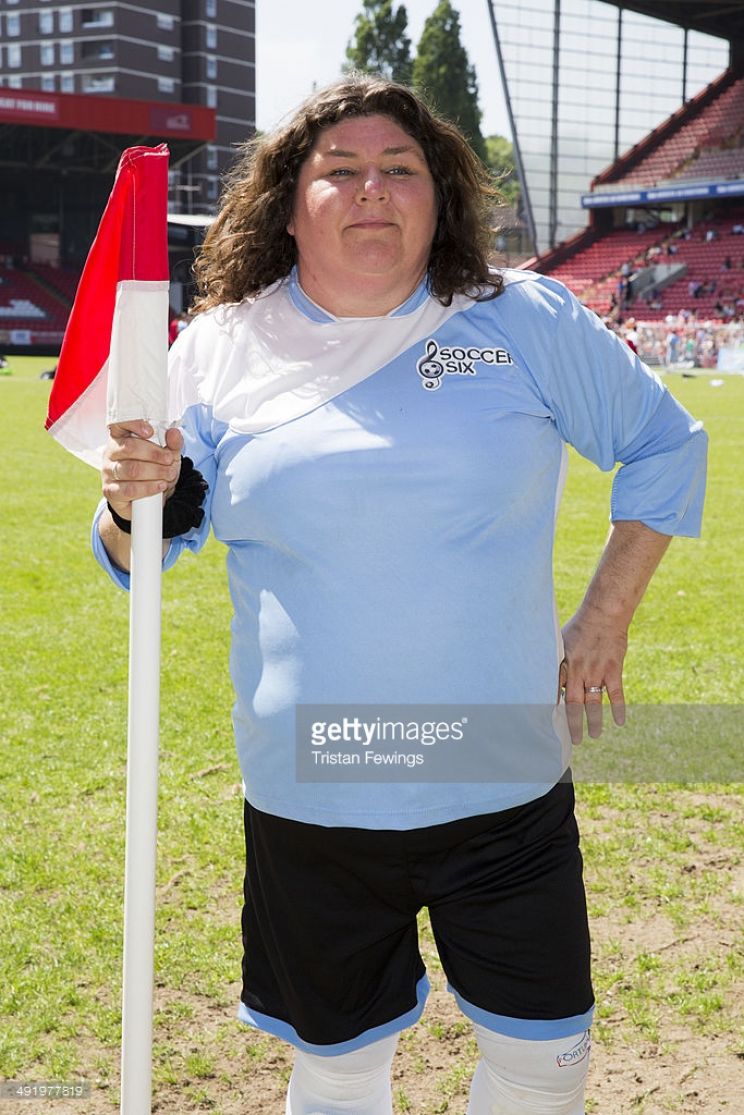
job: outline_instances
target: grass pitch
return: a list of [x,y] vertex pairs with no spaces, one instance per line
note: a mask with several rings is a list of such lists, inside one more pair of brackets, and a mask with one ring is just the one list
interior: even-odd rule
[[[0,540],[3,639],[0,777],[0,1080],[90,1080],[96,1096],[85,1112],[114,1111],[119,1055],[126,730],[128,602],[97,569],[88,546],[91,514],[100,493],[97,474],[65,453],[42,430],[50,384],[37,378],[51,359],[11,358],[11,374],[0,379],[2,438],[6,450]],[[156,973],[155,1093],[163,1111],[279,1111],[279,1105],[230,1106],[230,1080],[258,1077],[281,1089],[288,1067],[267,1038],[241,1031],[232,1021],[239,971],[239,913],[242,857],[240,788],[230,729],[227,631],[230,617],[222,549],[212,539],[197,560],[187,555],[164,581],[160,817]],[[731,928],[744,892],[729,884],[739,868],[744,831],[741,787],[582,786],[578,789],[591,906],[602,931],[596,937],[599,1047],[623,1041],[665,1043],[670,1016],[684,1018],[694,1038],[715,1036],[731,1056],[744,1057],[744,1037],[735,994],[744,981],[740,931]],[[711,437],[709,492],[702,540],[675,540],[635,617],[626,667],[628,701],[737,705],[742,691],[741,571],[744,560],[744,377],[730,376],[716,389],[709,378],[667,377],[674,394],[706,425]],[[559,523],[556,559],[557,604],[564,620],[576,608],[606,536],[610,477],[573,455]],[[458,1061],[431,1090],[433,1098],[415,1100],[405,1080],[396,1090],[396,1111],[460,1112],[474,1050],[464,1044]],[[682,941],[709,924],[725,949],[704,941],[701,956],[663,952],[641,938],[630,954],[625,946],[651,909]],[[409,1074],[430,1077],[416,1042],[464,1042],[461,1032],[436,1022],[404,1038]],[[438,966],[423,926],[424,948],[434,973]]]

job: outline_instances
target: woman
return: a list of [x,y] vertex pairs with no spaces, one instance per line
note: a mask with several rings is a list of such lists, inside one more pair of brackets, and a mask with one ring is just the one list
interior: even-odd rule
[[[622,667],[631,617],[672,535],[698,533],[704,485],[705,435],[649,371],[557,282],[528,272],[489,272],[486,215],[493,192],[463,137],[402,86],[366,77],[347,79],[312,96],[283,128],[250,146],[232,175],[197,267],[201,289],[196,318],[171,353],[172,402],[182,424],[157,448],[143,422],[112,427],[94,540],[100,562],[126,588],[131,501],[156,491],[174,492],[182,448],[209,484],[204,521],[171,540],[163,564],[203,545],[210,526],[229,549],[228,569],[234,608],[231,666],[236,693],[234,727],[245,787],[246,862],[242,1020],[292,1042],[297,1051],[286,1104],[291,1115],[391,1112],[389,1071],[399,1031],[420,1017],[428,987],[416,940],[416,913],[426,904],[450,989],[473,1024],[482,1056],[472,1084],[469,1112],[582,1113],[592,1007],[587,923],[573,797],[563,750],[567,735],[600,734],[605,688],[618,723],[623,717]],[[552,595],[552,541],[568,443],[606,470],[623,461],[613,485],[611,536],[580,608],[560,633]],[[413,755],[444,757],[437,780],[367,772],[366,755],[383,753],[378,731],[393,707],[407,726],[458,721],[470,764],[463,776],[452,736],[414,740]],[[330,761],[331,744],[364,768],[342,776]],[[524,760],[549,737],[558,766]],[[462,710],[478,713],[474,732]]]

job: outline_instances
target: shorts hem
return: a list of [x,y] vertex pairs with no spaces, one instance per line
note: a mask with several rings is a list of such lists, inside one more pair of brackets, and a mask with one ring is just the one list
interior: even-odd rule
[[461,1012],[472,1021],[495,1033],[519,1039],[545,1041],[573,1036],[591,1028],[594,1010],[594,1004],[586,1011],[581,1014],[555,1019],[534,1019],[505,1016],[490,1012],[467,1001],[448,982],[448,990],[454,997]]
[[373,1027],[346,1041],[329,1044],[316,1044],[303,1040],[292,1025],[284,1021],[249,1008],[241,1000],[237,1014],[238,1020],[245,1024],[269,1033],[289,1043],[302,1051],[322,1056],[333,1056],[352,1052],[414,1025],[422,1015],[430,987],[427,975],[425,973],[416,984],[416,1003],[414,1007],[386,1023]]

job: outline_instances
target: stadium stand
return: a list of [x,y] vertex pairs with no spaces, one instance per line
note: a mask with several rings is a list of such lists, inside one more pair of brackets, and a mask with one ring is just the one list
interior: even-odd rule
[[[604,292],[607,287],[614,287],[625,264],[632,271],[642,266],[649,248],[658,244],[661,234],[657,228],[640,232],[633,230],[617,230],[596,241],[587,248],[563,263],[550,270],[550,274],[565,284],[589,304],[599,301],[604,302]],[[610,295],[606,299],[609,306]]]
[[[591,308],[604,316],[613,312],[612,294],[618,294],[618,285],[623,277],[622,264],[627,264],[628,278],[654,263],[672,263],[685,265],[684,273],[658,294],[655,307],[649,304],[650,300],[641,298],[628,299],[622,310],[644,320],[658,320],[684,309],[695,311],[695,316],[723,319],[741,315],[736,303],[744,294],[744,235],[732,231],[738,225],[744,229],[744,212],[731,208],[724,217],[700,222],[687,236],[676,226],[663,225],[641,234],[630,231],[616,231],[596,242],[589,248],[548,272],[561,280]],[[649,249],[658,253],[649,259]]]
[[[0,322],[3,330],[33,330],[40,332],[60,333],[64,330],[72,299],[60,289],[55,289],[52,284],[40,281],[36,274],[36,268],[27,266],[23,270],[0,266]],[[64,277],[64,283],[77,282],[76,277],[71,272]]]
[[79,270],[51,266],[51,265],[33,264],[27,270],[33,275],[54,294],[61,297],[69,308],[74,298],[80,276]]
[[737,77],[727,70],[722,76],[656,129],[595,180],[592,188],[602,190],[657,185],[675,178],[697,157],[702,149],[719,146],[738,138],[744,128],[744,76]]
[[[729,320],[742,316],[742,307],[737,307],[737,303],[744,295],[744,236],[732,231],[737,224],[744,228],[742,210],[732,210],[714,220],[703,221],[696,225],[689,239],[675,237],[669,241],[676,249],[674,261],[686,264],[685,274],[662,291],[659,308],[653,308],[638,300],[630,304],[629,309],[637,316],[649,321],[662,319],[670,313],[677,313],[681,310],[694,311],[696,318],[703,319]],[[603,307],[594,307],[603,313]]]
[[[565,283],[592,309],[616,322],[632,316],[636,321],[661,322],[675,316],[721,322],[744,321],[744,215],[738,182],[744,179],[744,75],[729,70],[593,180],[592,192],[608,194],[678,186],[682,189],[719,183],[724,194],[675,205],[646,205],[627,210],[628,202],[592,215],[592,224],[582,233],[528,265]],[[633,226],[603,230],[623,220],[632,220]],[[659,264],[667,265],[664,271],[650,271]]]
[[735,179],[744,177],[744,146],[726,149],[716,148],[705,149],[676,176],[676,180],[703,181],[714,179],[720,180],[727,179]]

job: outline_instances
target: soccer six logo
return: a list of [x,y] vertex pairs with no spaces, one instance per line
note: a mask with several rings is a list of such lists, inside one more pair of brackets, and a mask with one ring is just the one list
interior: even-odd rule
[[418,359],[416,366],[423,387],[428,390],[439,389],[444,375],[476,375],[476,364],[497,365],[513,365],[512,355],[507,350],[500,348],[485,348],[457,346],[441,346],[432,338],[426,342],[425,354]]

